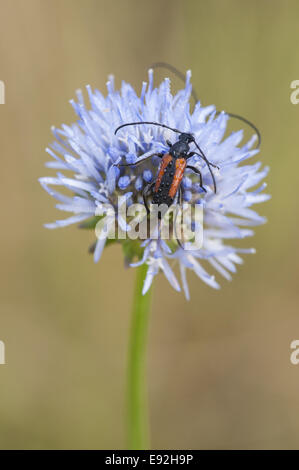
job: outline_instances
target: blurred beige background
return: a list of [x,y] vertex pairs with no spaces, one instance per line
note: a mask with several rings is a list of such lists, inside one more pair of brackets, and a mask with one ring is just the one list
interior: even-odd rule
[[43,166],[46,159],[44,149],[52,139],[49,126],[72,122],[75,117],[68,100],[74,96],[75,89],[89,83],[103,91],[108,73],[114,72],[118,85],[123,78],[139,88],[152,61],[164,60],[183,70],[192,68],[194,84],[203,103],[245,115],[260,127],[263,137],[261,159],[272,168],[268,181],[273,198],[258,209],[270,219],[267,225],[257,228],[254,239],[244,240],[242,246],[255,246],[258,254],[247,257],[232,283],[222,281],[222,291],[215,292],[190,275],[191,303],[173,291],[161,275],[155,283],[149,347],[149,382],[153,448],[205,449],[218,448],[299,448],[299,367],[290,364],[290,341],[299,339],[298,236],[299,107],[290,103],[290,82],[299,78],[299,5],[297,1],[171,0],[120,0],[0,0],[0,78],[6,84],[6,104],[0,106],[1,134],[1,290],[0,339],[5,342],[7,364],[0,366],[0,445],[1,449],[22,448],[124,448],[124,393],[126,354],[134,271],[124,271],[120,248],[111,247],[106,250],[100,263],[96,266],[86,251],[93,234],[72,227],[48,232],[42,225],[61,215],[54,207],[54,202],[39,186],[37,178],[52,173]]

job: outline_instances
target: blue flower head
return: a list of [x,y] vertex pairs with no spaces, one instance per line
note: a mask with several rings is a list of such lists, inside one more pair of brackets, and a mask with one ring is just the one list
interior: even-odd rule
[[[199,156],[192,157],[192,165],[201,171],[205,193],[194,175],[186,171],[182,183],[184,201],[195,202],[203,207],[203,242],[200,249],[189,251],[175,241],[149,237],[144,240],[134,240],[118,237],[117,241],[123,244],[125,255],[131,267],[145,263],[149,266],[143,288],[143,294],[149,289],[154,278],[161,270],[175,290],[179,291],[181,287],[170,265],[178,265],[183,289],[188,299],[189,293],[186,275],[187,269],[194,271],[198,277],[211,287],[218,289],[219,285],[209,268],[229,280],[236,269],[236,265],[242,263],[241,254],[254,253],[254,249],[242,249],[232,246],[231,241],[253,235],[252,227],[266,221],[251,208],[253,204],[265,201],[270,197],[262,192],[266,186],[262,181],[267,174],[269,168],[262,167],[260,162],[252,163],[247,162],[259,151],[253,148],[255,137],[241,146],[243,134],[242,130],[225,137],[229,116],[223,112],[218,114],[213,106],[202,107],[199,101],[190,112],[191,73],[187,71],[185,87],[173,96],[171,92],[169,79],[165,78],[157,89],[153,85],[153,71],[149,70],[149,83],[142,83],[140,97],[129,84],[123,82],[120,91],[114,89],[113,76],[108,79],[106,96],[87,85],[89,105],[85,105],[82,92],[77,90],[77,101],[70,101],[79,119],[73,125],[62,125],[61,129],[53,128],[55,140],[47,150],[52,159],[47,166],[58,171],[55,177],[42,177],[40,182],[44,189],[58,201],[56,208],[71,213],[70,217],[45,225],[48,229],[79,223],[81,227],[94,228],[104,212],[110,229],[102,236],[97,238],[94,248],[94,261],[98,261],[108,239],[113,224],[108,207],[113,208],[117,225],[126,233],[129,229],[118,202],[120,195],[128,205],[135,203],[143,204],[142,192],[145,186],[155,179],[160,161],[156,156],[137,166],[117,166],[120,162],[131,164],[155,153],[166,153],[169,148],[166,141],[176,142],[177,134],[157,126],[142,125],[127,127],[114,136],[115,129],[123,123],[146,121],[159,122],[192,134],[209,160],[219,167],[214,173],[217,183],[217,192],[213,191],[213,182],[208,167]],[[68,190],[69,195],[56,191],[57,186]]]

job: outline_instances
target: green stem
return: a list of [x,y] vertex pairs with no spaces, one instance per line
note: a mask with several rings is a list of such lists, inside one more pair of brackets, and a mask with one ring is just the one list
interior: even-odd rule
[[150,292],[142,296],[142,288],[148,266],[144,264],[138,268],[136,280],[135,291],[132,314],[132,318],[129,347],[128,368],[128,373],[127,377],[128,383],[128,442],[130,450],[148,449],[149,445],[148,440],[149,431],[147,393],[146,370],[147,354],[146,356],[147,344],[147,332],[149,319],[150,301]]

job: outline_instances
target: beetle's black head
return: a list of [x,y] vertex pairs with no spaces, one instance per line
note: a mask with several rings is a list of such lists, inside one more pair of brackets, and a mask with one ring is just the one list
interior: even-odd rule
[[182,133],[183,134],[180,134],[179,139],[182,143],[183,142],[187,144],[191,144],[190,143],[195,141],[194,136],[190,133]]

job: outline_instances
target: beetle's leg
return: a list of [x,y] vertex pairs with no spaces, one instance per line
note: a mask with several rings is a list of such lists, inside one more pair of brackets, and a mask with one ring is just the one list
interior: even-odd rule
[[121,164],[123,163],[113,164],[113,166],[120,167],[127,166],[125,167],[132,166],[137,166],[146,161],[154,156],[159,156],[157,157],[162,158],[164,154],[162,153],[156,153],[152,154],[143,159],[136,161],[138,162],[132,163],[127,163]]
[[146,197],[148,193],[153,187],[155,183],[155,181],[151,183],[150,183],[144,187],[143,192],[142,190],[142,195],[145,207],[148,215],[150,214],[150,210],[147,203]]
[[214,189],[215,195],[217,191],[216,186],[216,182],[214,174],[212,170],[212,167],[219,169],[220,168],[216,165],[210,162],[205,156],[202,151],[198,146],[197,144],[196,144],[199,149],[202,153],[192,152],[190,152],[186,157],[185,156],[186,160],[190,158],[194,155],[198,155],[199,156],[204,160],[207,165],[213,181]]
[[196,152],[191,152],[186,156],[186,160],[187,160],[191,158],[195,155],[197,154],[198,156],[198,153]]
[[195,172],[195,173],[199,175],[200,179],[200,187],[204,190],[202,191],[207,192],[205,188],[203,186],[203,182],[202,175],[201,171],[196,168],[196,167],[189,165],[185,168],[188,168]]
[[88,252],[89,254],[93,254],[95,250],[97,241],[93,242],[88,248]]
[[[184,248],[180,240],[178,239],[176,229],[177,218],[180,211],[180,207],[182,207],[182,189],[180,185],[178,192],[178,195],[177,202],[179,202],[174,219],[174,234],[177,242],[179,246],[183,249],[185,249]],[[181,234],[182,236],[182,229],[181,231],[180,229]],[[181,227],[179,228],[181,229]]]
[[[191,152],[187,155],[186,160],[187,160],[195,155],[198,155],[199,156],[206,161],[203,156],[203,155],[197,152]],[[207,161],[208,163],[211,167],[219,169],[219,167],[211,162],[209,161]]]

